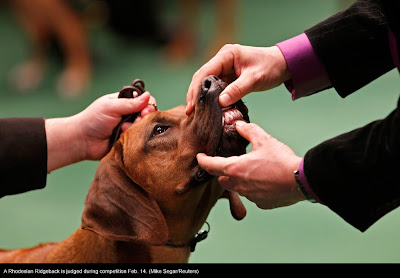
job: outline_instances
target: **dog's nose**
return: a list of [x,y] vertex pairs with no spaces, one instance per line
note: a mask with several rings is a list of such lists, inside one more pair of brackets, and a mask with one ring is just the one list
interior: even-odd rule
[[201,90],[202,92],[206,92],[210,90],[210,88],[212,88],[215,83],[220,81],[220,78],[216,77],[218,76],[211,75],[209,76],[208,76],[202,80]]
[[198,96],[197,103],[201,105],[205,103],[206,103],[209,99],[210,103],[214,103],[214,101],[219,99],[218,98],[219,94],[225,89],[227,85],[223,80],[216,76],[212,75],[205,77],[202,81]]

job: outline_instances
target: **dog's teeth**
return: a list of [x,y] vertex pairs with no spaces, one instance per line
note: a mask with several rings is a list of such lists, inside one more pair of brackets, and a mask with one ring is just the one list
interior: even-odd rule
[[235,126],[236,121],[244,119],[243,118],[243,116],[241,112],[237,109],[224,109],[222,115],[222,124],[224,132],[234,129],[234,124]]

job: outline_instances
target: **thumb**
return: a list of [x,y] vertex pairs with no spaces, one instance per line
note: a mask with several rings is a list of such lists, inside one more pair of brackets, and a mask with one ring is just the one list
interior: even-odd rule
[[119,98],[110,100],[107,104],[107,108],[108,108],[110,113],[116,114],[119,116],[127,115],[139,112],[146,108],[150,99],[150,92],[146,92],[141,95],[137,97],[133,98]]
[[253,149],[258,147],[262,145],[269,135],[260,127],[257,125],[253,123],[247,123],[243,121],[237,121],[235,125],[236,129],[241,136],[249,141],[253,147]]
[[244,74],[242,74],[239,78],[234,81],[227,86],[220,95],[219,97],[219,101],[221,106],[224,107],[228,106],[236,102],[246,95],[252,91],[252,87],[253,85],[251,81],[250,83],[251,78],[246,78]]

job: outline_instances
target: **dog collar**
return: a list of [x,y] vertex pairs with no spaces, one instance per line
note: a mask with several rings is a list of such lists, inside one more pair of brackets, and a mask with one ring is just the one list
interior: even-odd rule
[[208,234],[210,230],[210,226],[208,222],[206,222],[204,223],[208,226],[207,230],[203,230],[199,231],[196,235],[189,243],[183,244],[177,244],[170,242],[170,241],[165,244],[166,245],[170,247],[177,248],[181,248],[190,247],[190,251],[193,252],[195,251],[195,248],[198,242],[202,241],[207,238]]

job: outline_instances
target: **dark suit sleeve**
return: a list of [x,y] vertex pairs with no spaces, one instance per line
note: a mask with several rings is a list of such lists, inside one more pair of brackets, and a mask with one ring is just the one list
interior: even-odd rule
[[44,120],[43,118],[11,118],[7,119],[0,119],[0,197],[7,195],[17,194],[31,190],[43,188],[46,184],[47,170],[47,147]]
[[304,161],[305,174],[312,189],[322,202],[348,222],[357,228],[363,231],[384,215],[400,205],[400,180],[399,176],[400,162],[400,106],[383,120],[376,121],[363,127],[324,142],[308,151],[305,156]]
[[335,15],[305,31],[312,45],[314,50],[324,66],[328,74],[333,86],[340,96],[345,97],[359,89],[395,67],[391,55],[388,38],[389,22],[386,16],[385,9],[380,1],[362,0],[355,3],[348,9]]
[[[304,159],[305,174],[312,189],[321,200],[327,206],[348,222],[363,232],[385,214],[400,205],[400,179],[398,173],[400,166],[400,108],[398,103],[397,108],[384,119],[376,121],[365,126],[322,143],[307,152]],[[388,41],[388,29],[392,27],[391,22],[398,22],[400,9],[392,13],[398,16],[394,19],[388,16],[386,3],[391,1],[369,1],[363,0],[356,3],[349,9],[330,18],[306,31],[315,51],[325,66],[333,86],[343,98],[385,73],[394,67]],[[391,9],[397,8],[395,3]]]

